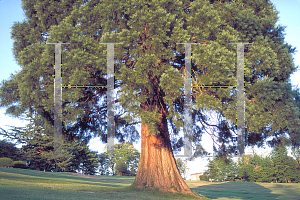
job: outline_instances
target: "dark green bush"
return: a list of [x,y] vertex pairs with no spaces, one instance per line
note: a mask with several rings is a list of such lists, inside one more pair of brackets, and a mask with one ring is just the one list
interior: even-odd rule
[[0,158],[0,167],[12,167],[13,165],[13,160],[9,158],[3,157],[4,158]]
[[122,161],[118,161],[116,164],[115,168],[118,174],[121,175],[128,173],[127,172],[127,165]]
[[13,164],[13,168],[17,168],[26,169],[28,168],[26,162],[22,161],[14,161]]
[[202,181],[209,181],[209,178],[207,172],[204,172],[204,174],[199,176],[201,182]]

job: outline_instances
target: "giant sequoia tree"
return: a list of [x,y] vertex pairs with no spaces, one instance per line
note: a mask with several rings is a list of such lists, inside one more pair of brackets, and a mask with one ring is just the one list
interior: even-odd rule
[[[45,119],[45,134],[53,135],[54,116],[53,109],[53,64],[54,47],[42,42],[70,42],[70,45],[62,45],[62,85],[107,85],[106,71],[107,63],[106,53],[107,45],[98,43],[123,43],[115,45],[114,53],[115,63],[115,88],[119,88],[119,95],[115,103],[122,109],[116,110],[115,122],[116,130],[115,136],[121,142],[125,140],[132,141],[140,137],[133,126],[141,122],[141,131],[142,149],[138,171],[133,186],[138,188],[145,187],[155,187],[165,191],[176,191],[193,194],[181,177],[172,152],[182,147],[182,139],[177,138],[180,129],[183,125],[184,103],[184,76],[185,56],[184,45],[179,43],[202,43],[192,46],[192,76],[193,84],[204,85],[236,85],[237,47],[229,42],[253,42],[253,45],[245,45],[245,82],[246,126],[245,145],[261,145],[268,138],[274,139],[268,144],[281,143],[288,145],[299,146],[299,129],[300,125],[299,112],[299,92],[292,90],[289,77],[296,70],[291,54],[296,50],[284,42],[283,27],[275,25],[278,18],[273,5],[269,0],[204,1],[164,0],[158,1],[138,0],[90,0],[48,1],[23,0],[23,7],[26,17],[26,21],[15,23],[12,29],[12,37],[15,41],[13,52],[18,63],[23,69],[1,85],[1,106],[8,106],[7,113],[17,117],[33,109]],[[234,88],[199,88],[192,89],[192,107],[193,130],[190,137],[195,151],[192,158],[207,154],[200,144],[202,135],[207,133],[207,128],[215,127],[217,131],[212,137],[219,148],[214,150],[222,154],[234,153],[234,147],[231,142],[232,132],[236,130],[236,93]],[[100,135],[103,142],[106,142],[105,128],[106,124],[106,88],[84,88],[64,88],[62,93],[63,109],[63,131],[66,141],[74,139],[89,140],[93,135]],[[225,117],[226,121],[219,120],[218,124],[210,124],[205,111],[214,111],[221,117]]]

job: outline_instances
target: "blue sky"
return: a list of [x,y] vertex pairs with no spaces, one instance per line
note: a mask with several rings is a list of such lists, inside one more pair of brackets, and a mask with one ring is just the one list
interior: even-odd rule
[[[13,41],[10,37],[10,33],[13,22],[21,22],[26,18],[21,7],[22,0],[0,0],[0,56],[1,66],[0,81],[8,79],[10,74],[20,70],[21,68],[15,61],[12,53]],[[285,41],[298,49],[298,51],[293,55],[295,64],[300,66],[300,41],[299,37],[300,29],[300,17],[299,13],[300,7],[300,0],[272,0],[279,12],[279,16],[280,18],[278,23],[287,27],[285,30]],[[5,111],[5,108],[0,108],[0,127],[9,130],[7,125],[18,126],[25,126],[26,122],[4,115]],[[206,160],[199,158],[188,164],[190,169],[189,174],[198,172],[203,170],[207,164]],[[99,139],[95,139],[90,144],[90,148],[97,151],[102,152],[104,145]],[[293,87],[300,87],[300,70],[291,76]],[[212,143],[210,137],[206,135],[203,138],[206,147],[212,150]],[[258,152],[266,153],[271,150],[267,147],[264,151],[260,150]],[[133,145],[140,151],[140,142]],[[2,139],[1,135],[0,139]]]

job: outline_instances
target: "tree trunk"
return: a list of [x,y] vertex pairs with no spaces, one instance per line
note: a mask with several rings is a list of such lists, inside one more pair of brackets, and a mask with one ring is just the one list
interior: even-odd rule
[[36,163],[36,171],[40,171],[40,166],[38,161],[34,162]]
[[148,187],[153,188],[157,188],[161,191],[170,192],[179,192],[199,197],[195,192],[194,194],[184,181],[181,176],[178,169],[174,158],[169,136],[167,125],[167,121],[165,117],[162,117],[160,127],[160,134],[156,135],[150,135],[147,125],[142,123],[141,128],[141,152],[138,170],[135,180],[132,185],[136,188],[143,188]]

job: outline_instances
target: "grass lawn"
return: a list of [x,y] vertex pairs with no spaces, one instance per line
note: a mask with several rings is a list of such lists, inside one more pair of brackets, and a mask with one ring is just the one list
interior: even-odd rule
[[[197,199],[188,195],[172,194],[149,190],[133,190],[130,186],[135,177],[105,176],[82,176],[78,174],[60,173],[56,173],[22,169],[6,168],[0,167],[0,200],[5,200],[50,199],[61,199],[59,200],[68,199],[107,199],[111,200],[118,199],[147,199],[151,200],[158,199]],[[189,187],[198,194],[204,195],[202,200],[213,199],[230,199],[234,200],[252,199],[267,200],[280,199],[285,200],[289,199],[300,200],[300,183],[263,183],[241,182],[213,182],[213,183],[202,181],[186,181]]]
[[280,200],[300,200],[300,183],[274,183],[240,182],[212,182],[212,183],[204,181],[186,181],[188,185],[191,189],[197,193],[205,196],[212,199],[225,200],[225,199],[238,200],[250,199],[269,200],[277,199]]
[[[142,190],[138,191],[130,188],[131,183],[134,181],[135,177],[104,176],[88,176],[82,177],[73,175],[66,173],[59,173],[20,169],[8,168],[4,168],[0,167],[0,199],[7,200],[42,200],[40,199],[50,200],[64,200],[102,199],[107,199],[111,200],[120,199],[141,200],[145,199],[149,200],[160,199],[198,199],[189,195],[185,195],[161,192],[149,190]],[[204,197],[202,199],[204,200],[209,199]]]

